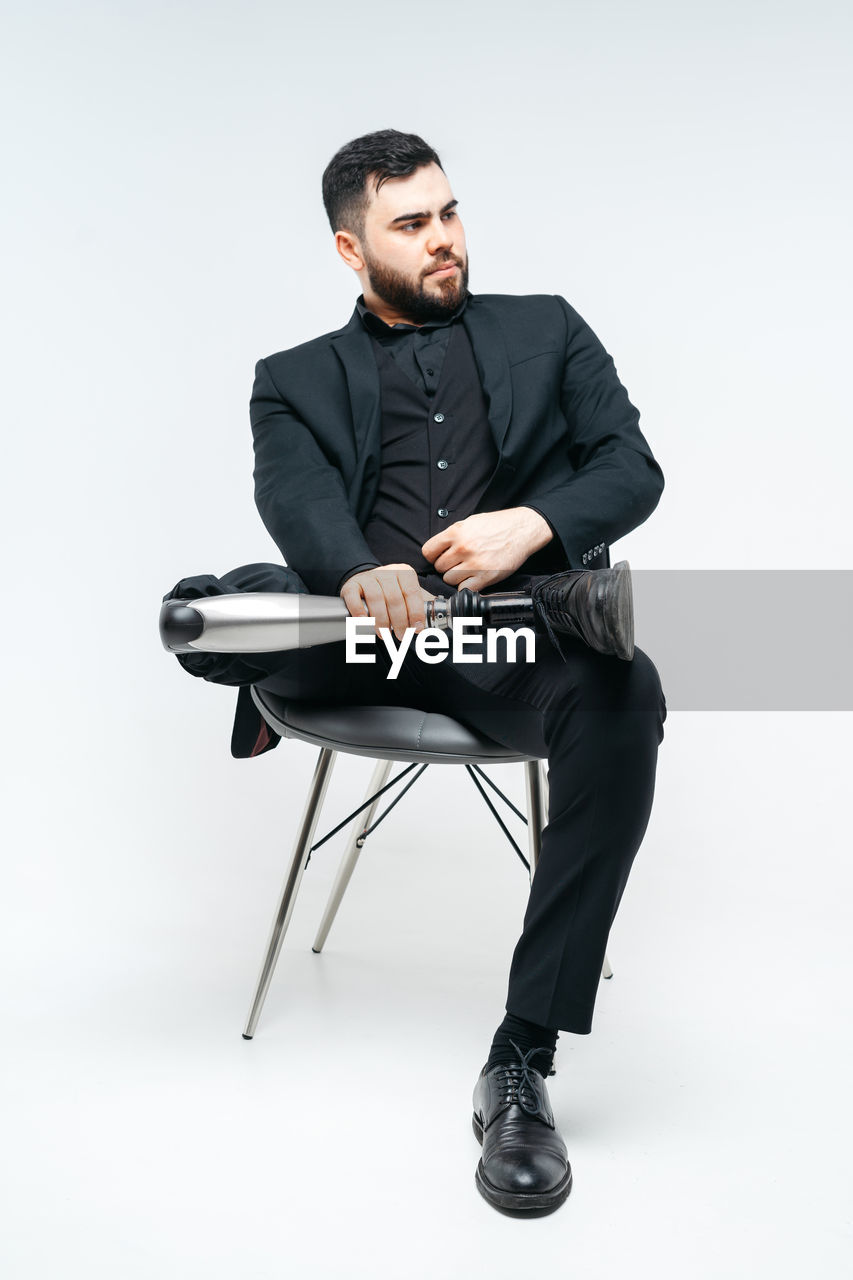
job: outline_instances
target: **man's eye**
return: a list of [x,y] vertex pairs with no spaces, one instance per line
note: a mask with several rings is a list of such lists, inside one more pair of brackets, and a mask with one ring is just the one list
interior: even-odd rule
[[452,218],[456,216],[456,214],[455,210],[452,210],[447,212],[444,216],[444,217],[448,218]]

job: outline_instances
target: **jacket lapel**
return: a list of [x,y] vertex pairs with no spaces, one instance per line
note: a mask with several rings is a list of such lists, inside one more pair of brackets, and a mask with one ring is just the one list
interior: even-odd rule
[[499,325],[476,295],[471,295],[462,314],[462,321],[469,335],[487,404],[489,422],[499,453],[503,454],[503,446],[512,411],[512,394],[509,359],[503,335]]
[[343,364],[349,392],[351,409],[357,444],[357,453],[361,456],[379,455],[381,447],[381,417],[379,376],[369,337],[356,307],[348,325],[332,338],[333,347]]

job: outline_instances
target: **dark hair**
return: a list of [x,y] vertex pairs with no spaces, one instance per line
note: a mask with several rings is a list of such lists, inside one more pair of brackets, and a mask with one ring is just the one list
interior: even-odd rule
[[365,216],[369,201],[368,178],[372,178],[376,193],[389,178],[407,177],[418,168],[434,163],[443,169],[438,155],[420,136],[387,129],[367,134],[352,140],[338,150],[324,171],[322,181],[323,202],[333,232],[347,229],[360,239],[364,237]]

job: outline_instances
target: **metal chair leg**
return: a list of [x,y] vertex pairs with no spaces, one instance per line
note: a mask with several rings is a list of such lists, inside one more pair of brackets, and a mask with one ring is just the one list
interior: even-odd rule
[[549,802],[550,796],[548,774],[548,766],[546,760],[539,760],[538,762],[541,796],[542,794],[543,822],[543,827],[547,824],[549,811]]
[[538,759],[524,763],[528,823],[527,827],[531,885],[538,864],[541,845],[541,833],[546,821],[546,817],[542,790],[540,765]]
[[[542,799],[543,827],[547,819],[549,804],[549,787],[546,761],[538,761],[540,792]],[[603,979],[608,980],[613,977],[613,971],[606,953],[605,952],[601,975]],[[525,767],[529,770],[534,766],[529,764]],[[533,866],[533,861],[531,857],[531,866]],[[538,859],[538,847],[537,849],[537,861]]]
[[284,882],[278,907],[273,923],[254,998],[243,1035],[244,1039],[251,1039],[264,1003],[285,934],[288,926],[333,766],[337,753],[329,748],[321,748]]
[[[370,826],[381,798],[377,796],[371,806],[355,817],[350,833],[349,840],[337,873],[312,949],[316,953],[320,953],[346,890],[363,846],[363,834]],[[379,760],[376,764],[365,798],[375,794],[385,785],[392,767],[392,760]]]

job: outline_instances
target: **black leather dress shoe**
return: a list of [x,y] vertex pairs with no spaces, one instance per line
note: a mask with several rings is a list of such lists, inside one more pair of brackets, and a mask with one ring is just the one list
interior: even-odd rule
[[633,598],[630,568],[627,561],[621,561],[611,568],[560,572],[536,583],[531,592],[534,610],[550,634],[559,632],[581,640],[598,652],[628,660],[633,659],[634,647]]
[[482,1195],[495,1207],[516,1210],[546,1210],[558,1207],[571,1191],[572,1175],[565,1144],[556,1129],[544,1079],[529,1063],[536,1053],[550,1054],[551,1050],[534,1048],[523,1055],[516,1045],[518,1060],[511,1064],[498,1064],[490,1070],[482,1069],[474,1091],[473,1129],[484,1149],[476,1173],[476,1183]]

